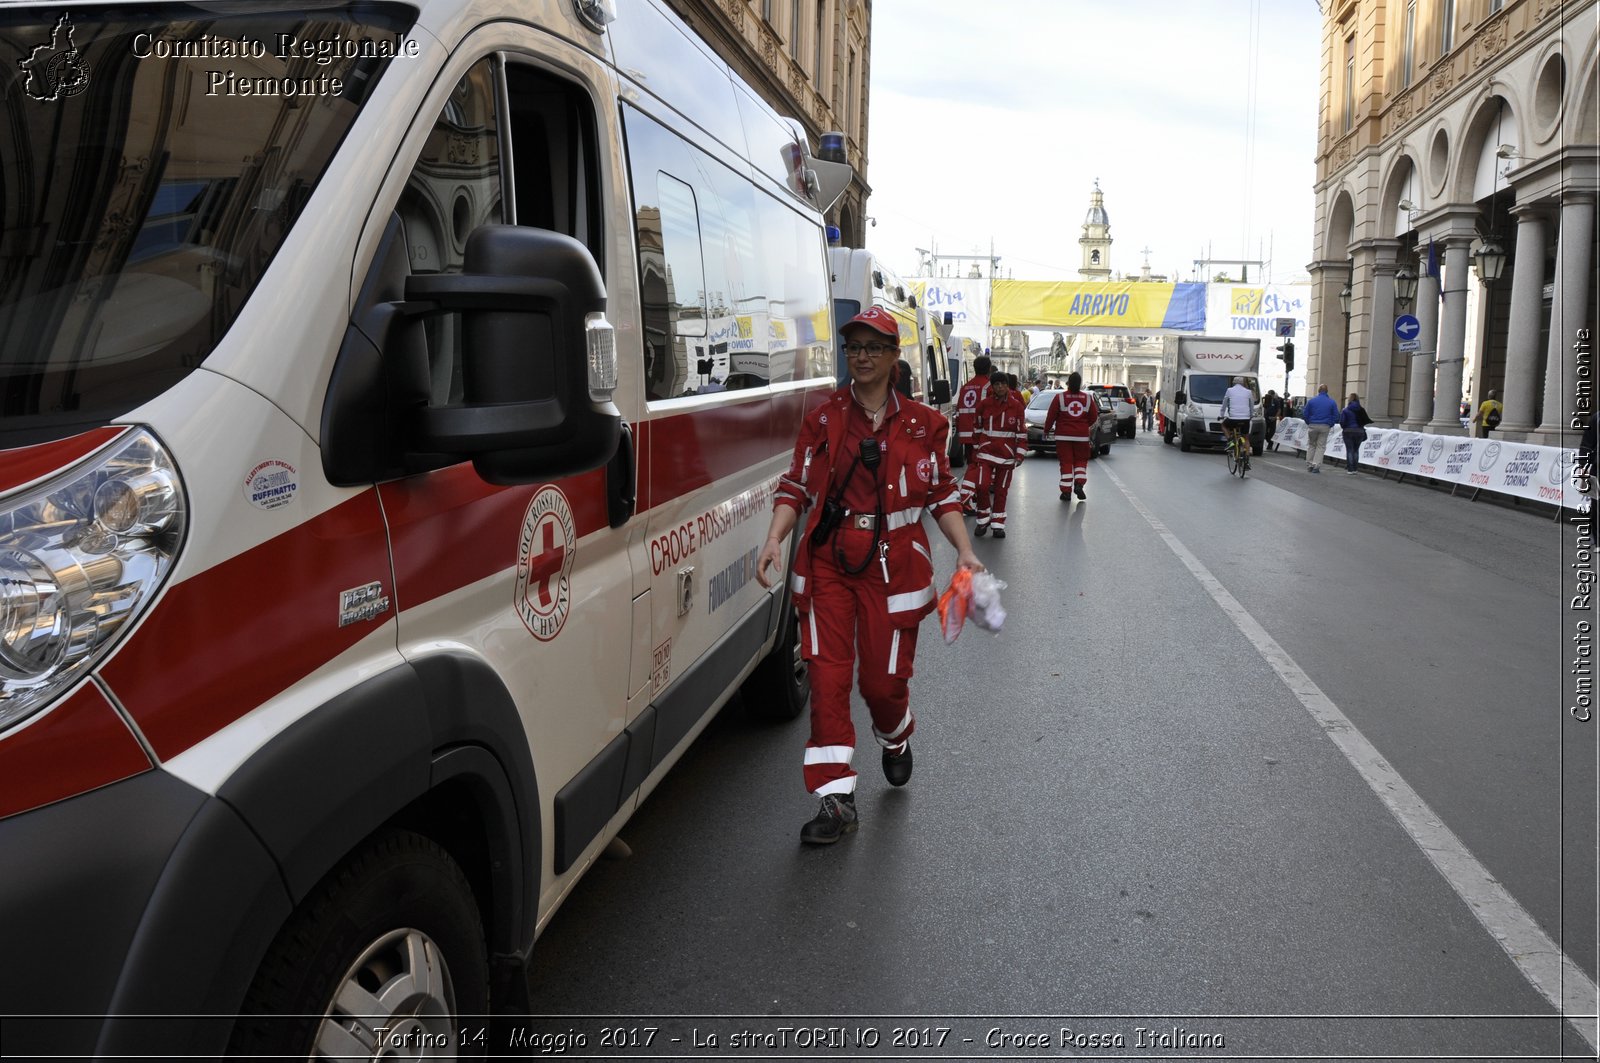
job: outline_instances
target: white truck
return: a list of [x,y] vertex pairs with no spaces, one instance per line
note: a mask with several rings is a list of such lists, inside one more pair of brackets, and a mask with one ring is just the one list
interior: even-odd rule
[[1254,395],[1249,433],[1253,453],[1258,456],[1264,451],[1265,431],[1259,376],[1260,339],[1241,337],[1165,336],[1164,343],[1159,409],[1163,439],[1168,445],[1176,442],[1185,453],[1195,446],[1221,446],[1225,440],[1221,422],[1221,402],[1234,377],[1241,377]]

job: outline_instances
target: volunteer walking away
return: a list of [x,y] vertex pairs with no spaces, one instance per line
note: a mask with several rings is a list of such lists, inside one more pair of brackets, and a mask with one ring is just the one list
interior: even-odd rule
[[1069,501],[1074,493],[1079,500],[1086,500],[1085,488],[1090,449],[1090,430],[1100,413],[1094,396],[1082,391],[1081,373],[1074,372],[1069,375],[1066,389],[1054,396],[1045,416],[1044,436],[1055,438],[1060,472],[1059,482],[1060,500]]

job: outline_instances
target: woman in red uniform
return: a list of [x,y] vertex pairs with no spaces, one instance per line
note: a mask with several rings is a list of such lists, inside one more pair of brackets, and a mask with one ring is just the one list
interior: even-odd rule
[[1081,373],[1073,372],[1068,376],[1067,389],[1054,397],[1045,418],[1044,431],[1046,436],[1055,435],[1060,470],[1059,487],[1061,500],[1069,501],[1074,490],[1078,499],[1086,500],[1085,489],[1090,448],[1090,428],[1098,418],[1099,410],[1095,397],[1081,390]]
[[897,322],[885,310],[872,307],[841,327],[852,382],[809,413],[802,424],[791,467],[778,483],[770,532],[757,560],[757,578],[770,587],[769,567],[783,568],[783,541],[809,509],[795,559],[792,590],[801,625],[802,651],[810,669],[812,730],[804,758],[805,786],[822,800],[818,814],[802,828],[802,842],[825,845],[856,829],[854,753],[855,734],[850,715],[851,671],[858,661],[860,690],[871,714],[886,779],[898,787],[912,775],[910,739],[915,726],[908,693],[919,622],[934,608],[936,595],[930,547],[920,518],[927,509],[958,554],[958,565],[974,572],[983,570],[968,541],[948,463],[948,423],[940,412],[896,393],[891,386],[899,350]]

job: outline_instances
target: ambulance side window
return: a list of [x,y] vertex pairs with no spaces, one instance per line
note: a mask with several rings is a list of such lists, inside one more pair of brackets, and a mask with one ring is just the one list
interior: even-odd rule
[[625,105],[623,112],[627,135],[639,254],[648,398],[651,402],[760,388],[801,377],[831,375],[832,359],[828,326],[826,264],[820,227],[752,184],[747,173],[723,165],[653,119]]
[[[412,274],[461,273],[466,239],[480,225],[502,221],[501,144],[492,60],[485,58],[472,67],[456,86],[437,119],[397,205],[405,230]],[[440,405],[460,402],[463,395],[460,360],[462,322],[459,315],[437,315],[425,321],[429,358],[431,403]]]
[[[411,271],[415,274],[461,273],[468,236],[481,225],[508,223],[535,226],[569,235],[585,243],[603,270],[603,234],[599,219],[595,119],[590,97],[575,84],[528,65],[510,62],[502,74],[494,57],[484,57],[461,78],[438,117],[397,205],[405,228]],[[460,362],[462,327],[460,315],[440,315],[426,320],[430,373],[430,402],[435,405],[459,403],[464,396]],[[511,159],[509,188],[503,158]],[[503,90],[506,104],[504,122],[499,104]]]
[[770,342],[770,378],[774,383],[795,379],[833,379],[835,362],[827,262],[822,234],[817,224],[777,197],[755,190],[761,246],[761,261],[766,277]]

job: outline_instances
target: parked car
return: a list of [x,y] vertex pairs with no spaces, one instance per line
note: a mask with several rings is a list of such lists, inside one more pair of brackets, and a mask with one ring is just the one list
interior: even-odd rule
[[1086,391],[1111,398],[1114,403],[1117,435],[1127,438],[1134,438],[1137,430],[1138,418],[1137,406],[1131,390],[1126,385],[1114,385],[1092,384],[1084,386]]
[[[1044,389],[1034,393],[1025,410],[1029,448],[1036,453],[1055,455],[1055,443],[1053,439],[1047,442],[1044,438],[1043,423],[1048,409],[1055,396],[1064,389]],[[1114,411],[1115,405],[1111,399],[1100,395],[1097,400],[1101,412],[1091,432],[1091,456],[1108,454],[1112,443],[1116,437],[1118,427]]]

